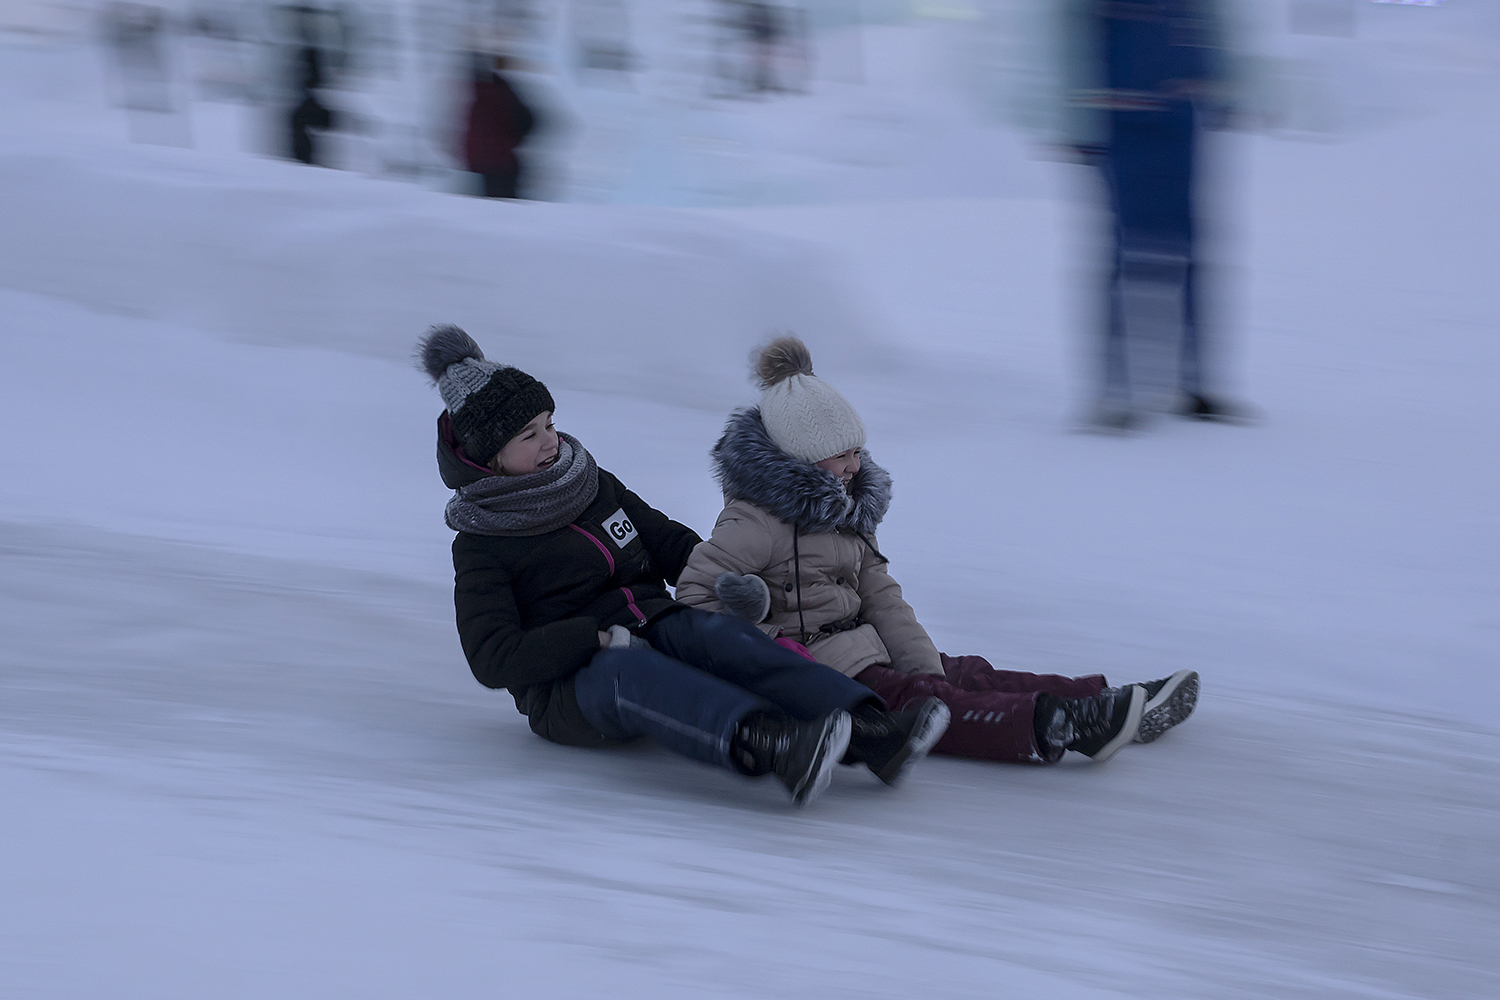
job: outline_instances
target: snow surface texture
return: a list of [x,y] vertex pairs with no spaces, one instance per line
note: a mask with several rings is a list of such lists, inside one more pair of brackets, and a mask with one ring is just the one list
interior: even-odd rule
[[[498,997],[1475,997],[1500,995],[1497,967],[1500,548],[1494,199],[1500,42],[1491,8],[1380,9],[1418,51],[1450,54],[1399,119],[1331,144],[1224,137],[1224,255],[1232,264],[1233,388],[1267,413],[1254,429],[1164,423],[1129,441],[1066,433],[1081,399],[1077,263],[1097,220],[1086,174],[1018,159],[994,198],[938,185],[928,200],[706,210],[484,203],[365,177],[206,151],[128,145],[95,128],[104,114],[16,88],[0,150],[0,857],[0,995],[31,998]],[[818,369],[860,408],[898,493],[880,543],[939,646],[1016,667],[1144,680],[1187,666],[1203,672],[1205,700],[1189,725],[1099,766],[1009,767],[933,758],[896,791],[850,769],[808,812],[793,815],[774,783],[742,781],[643,746],[587,754],[534,738],[507,698],[473,684],[453,635],[443,491],[431,459],[437,398],[406,358],[417,333],[436,320],[465,324],[493,358],[517,362],[550,383],[562,425],[648,499],[705,532],[719,509],[706,455],[729,407],[751,401],[747,354],[773,328],[793,328],[811,343]],[[921,164],[886,166],[895,190],[917,190]],[[1021,148],[1019,136],[986,130],[974,142]]]

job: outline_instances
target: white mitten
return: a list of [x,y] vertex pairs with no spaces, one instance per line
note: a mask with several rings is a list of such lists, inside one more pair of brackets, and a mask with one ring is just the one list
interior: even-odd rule
[[635,635],[622,625],[611,625],[608,631],[610,636],[609,649],[623,649],[630,648],[643,649],[652,648],[646,640]]

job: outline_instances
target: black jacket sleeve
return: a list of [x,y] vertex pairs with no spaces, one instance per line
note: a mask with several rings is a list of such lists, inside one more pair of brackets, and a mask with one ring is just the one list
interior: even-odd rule
[[518,688],[566,677],[587,665],[599,649],[597,620],[584,616],[560,620],[530,629],[521,628],[507,568],[493,564],[459,569],[455,585],[457,625],[462,645],[473,674],[480,683],[491,688]]
[[[668,584],[674,586],[691,553],[701,540],[696,532],[653,508],[615,479],[619,487],[623,508],[640,534],[644,546],[651,557],[653,566],[660,572]],[[601,470],[601,475],[609,475]]]

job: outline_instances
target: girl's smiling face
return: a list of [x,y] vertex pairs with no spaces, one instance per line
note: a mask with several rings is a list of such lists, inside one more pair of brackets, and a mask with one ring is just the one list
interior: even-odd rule
[[556,462],[558,455],[558,436],[553,425],[551,411],[542,411],[510,439],[489,464],[490,468],[500,475],[519,476],[547,469]]
[[815,463],[818,467],[837,476],[846,487],[860,470],[860,448],[855,447],[847,450],[839,454]]

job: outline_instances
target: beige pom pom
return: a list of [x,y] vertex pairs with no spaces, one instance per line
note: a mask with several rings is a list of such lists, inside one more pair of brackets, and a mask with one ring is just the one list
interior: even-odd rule
[[790,336],[783,336],[777,338],[760,350],[754,366],[754,374],[762,389],[768,389],[794,375],[814,375],[810,352],[800,339]]

